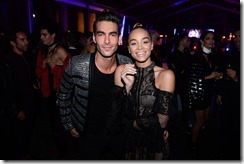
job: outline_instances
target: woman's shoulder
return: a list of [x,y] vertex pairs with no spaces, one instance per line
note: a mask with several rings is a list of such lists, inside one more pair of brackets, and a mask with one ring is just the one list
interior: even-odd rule
[[156,77],[155,75],[156,81],[156,85],[158,89],[170,92],[173,92],[174,90],[175,80],[175,76],[173,71],[169,69],[159,68],[155,68]]
[[157,76],[164,78],[174,78],[174,72],[170,69],[164,69],[164,68],[161,70],[159,70],[159,75]]
[[155,66],[154,69],[155,73],[159,75],[157,76],[163,76],[167,75],[172,76],[173,75],[174,77],[174,72],[170,69],[163,68],[158,66]]
[[64,58],[69,55],[68,51],[63,47],[60,45],[59,45],[55,48],[54,52],[56,52],[54,54],[59,57]]

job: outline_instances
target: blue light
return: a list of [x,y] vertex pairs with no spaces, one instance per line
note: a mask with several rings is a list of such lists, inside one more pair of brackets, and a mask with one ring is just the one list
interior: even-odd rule
[[123,35],[124,33],[125,19],[126,17],[124,15],[122,25],[120,35],[119,39],[120,37],[120,44],[124,44],[122,42]]

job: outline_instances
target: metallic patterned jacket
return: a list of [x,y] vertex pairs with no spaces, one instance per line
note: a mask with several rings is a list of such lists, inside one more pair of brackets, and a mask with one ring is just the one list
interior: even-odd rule
[[[64,73],[61,81],[59,90],[57,94],[57,101],[56,103],[60,111],[61,121],[66,131],[70,131],[71,129],[75,128],[80,131],[83,131],[84,127],[85,118],[86,118],[89,96],[89,87],[91,80],[93,77],[93,70],[94,70],[92,62],[95,62],[95,54],[87,54],[85,55],[81,55],[73,56],[71,60],[70,60]],[[118,65],[123,64],[132,63],[131,59],[123,55],[117,54],[116,58]]]

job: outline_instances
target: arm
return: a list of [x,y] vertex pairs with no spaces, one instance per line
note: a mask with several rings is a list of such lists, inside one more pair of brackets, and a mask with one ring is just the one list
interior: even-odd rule
[[203,78],[206,80],[215,79],[219,79],[223,77],[223,73],[222,72],[218,72],[214,71],[212,72],[208,75]]
[[71,55],[67,53],[64,53],[62,59],[63,57],[62,61],[62,65],[56,65],[52,68],[52,72],[54,76],[54,84],[56,90],[59,86],[60,81],[62,77],[66,67],[67,67],[67,65],[71,57]]
[[112,90],[112,94],[111,99],[109,103],[110,104],[110,108],[108,109],[106,125],[107,132],[110,134],[117,134],[122,132],[122,115],[125,110],[126,110],[127,104],[127,94],[124,87],[121,87],[117,85],[115,85]]
[[[112,91],[112,97],[109,103],[110,105],[110,109],[107,114],[106,128],[109,134],[114,134],[120,132],[120,134],[123,130],[123,126],[122,124],[126,125],[127,124],[127,120],[125,119],[124,118],[122,122],[122,116],[126,109],[127,99],[128,98],[127,94],[126,89],[122,80],[121,76],[121,72],[124,70],[125,66],[126,65],[119,65],[116,69],[114,79],[115,86]],[[126,129],[125,127],[124,131]]]
[[72,93],[74,86],[74,82],[72,76],[72,59],[68,64],[63,75],[58,92],[57,97],[57,107],[58,107],[60,111],[61,121],[66,131],[70,131],[75,128],[72,122],[71,115],[71,109],[72,97]]

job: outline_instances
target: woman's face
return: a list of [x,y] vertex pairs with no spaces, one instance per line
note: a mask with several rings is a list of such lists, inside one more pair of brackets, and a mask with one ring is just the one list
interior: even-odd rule
[[44,45],[48,45],[52,44],[55,40],[54,41],[55,37],[55,34],[50,34],[47,29],[41,29],[40,33],[41,37],[40,37],[42,42]]
[[214,34],[213,33],[209,33],[202,39],[204,40],[201,40],[202,45],[207,48],[209,49],[214,48],[215,40]]
[[149,34],[146,30],[139,28],[132,31],[129,36],[128,43],[128,49],[132,56],[135,60],[137,62],[142,63],[146,63],[146,66],[148,61],[148,64],[151,63],[150,56],[151,52],[153,49],[153,44]]

